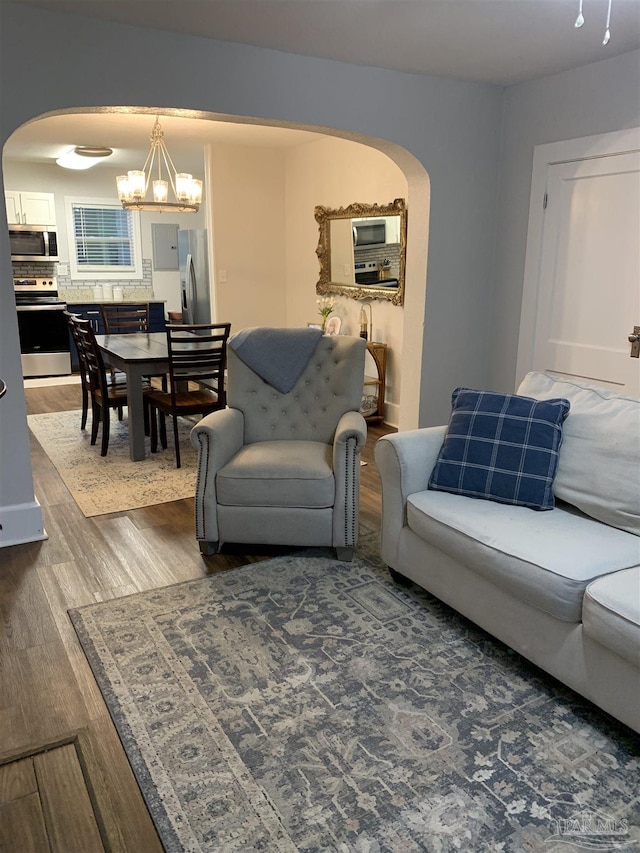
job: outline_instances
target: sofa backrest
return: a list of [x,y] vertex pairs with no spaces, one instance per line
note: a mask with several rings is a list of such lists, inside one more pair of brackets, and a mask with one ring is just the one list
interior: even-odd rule
[[577,379],[555,376],[551,373],[531,372],[525,377],[518,389],[518,394],[539,399],[562,397],[570,401],[571,407],[563,426],[563,438],[553,490],[556,497],[575,506],[586,514],[602,522],[640,536],[640,399],[620,394],[605,388]]
[[315,350],[296,384],[290,392],[282,393],[269,385],[241,360],[230,346],[228,353],[228,406],[243,411],[245,427],[244,443],[271,440],[309,440],[332,443],[339,419],[346,411],[359,411],[362,400],[366,343],[363,339],[342,335],[332,336],[324,335],[319,340]]

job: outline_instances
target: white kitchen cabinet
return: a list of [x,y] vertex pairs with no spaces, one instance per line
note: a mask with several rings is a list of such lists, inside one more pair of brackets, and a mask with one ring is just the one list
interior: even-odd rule
[[56,222],[54,199],[54,194],[28,191],[16,191],[6,190],[5,196],[8,224],[35,225],[41,226],[46,225],[55,226]]

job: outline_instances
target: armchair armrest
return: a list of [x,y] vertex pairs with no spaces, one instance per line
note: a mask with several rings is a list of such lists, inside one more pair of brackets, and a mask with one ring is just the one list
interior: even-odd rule
[[438,456],[446,432],[447,426],[439,426],[423,429],[413,430],[382,437],[377,442],[374,451],[375,460],[381,478],[382,496],[381,555],[385,562],[393,568],[401,529],[406,525],[406,500],[409,495],[427,488],[429,478]]
[[334,462],[336,452],[342,452],[338,449],[346,444],[348,438],[355,438],[357,449],[359,453],[366,442],[367,430],[366,423],[363,416],[359,412],[351,411],[343,414],[338,423],[334,438]]
[[217,518],[216,473],[242,448],[244,441],[244,416],[240,410],[228,408],[210,413],[195,425],[190,434],[191,443],[198,450],[198,460],[195,499],[195,515],[196,539],[207,542],[218,542],[219,538]]
[[366,422],[359,412],[352,411],[344,413],[338,422],[333,443],[333,468],[335,484],[335,492],[333,522],[333,544],[336,548],[350,551],[357,544],[358,534],[357,526],[359,503],[359,487],[360,473],[359,456],[366,441]]

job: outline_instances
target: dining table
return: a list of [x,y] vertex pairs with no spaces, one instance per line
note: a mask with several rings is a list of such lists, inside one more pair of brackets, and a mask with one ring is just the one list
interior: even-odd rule
[[[95,335],[96,341],[101,351],[104,362],[125,374],[127,379],[129,447],[130,460],[140,461],[145,458],[144,401],[144,377],[169,372],[169,359],[166,332],[144,333],[137,333]],[[198,337],[189,333],[185,333],[185,337]]]

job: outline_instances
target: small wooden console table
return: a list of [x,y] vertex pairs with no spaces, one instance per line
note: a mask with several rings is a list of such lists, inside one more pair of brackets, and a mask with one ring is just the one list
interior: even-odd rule
[[363,412],[366,421],[374,423],[381,423],[384,418],[384,406],[386,382],[386,371],[387,345],[384,343],[369,341],[367,343],[367,350],[371,355],[374,361],[377,371],[377,379],[365,379],[364,386],[373,388],[374,396],[378,397],[376,409]]

